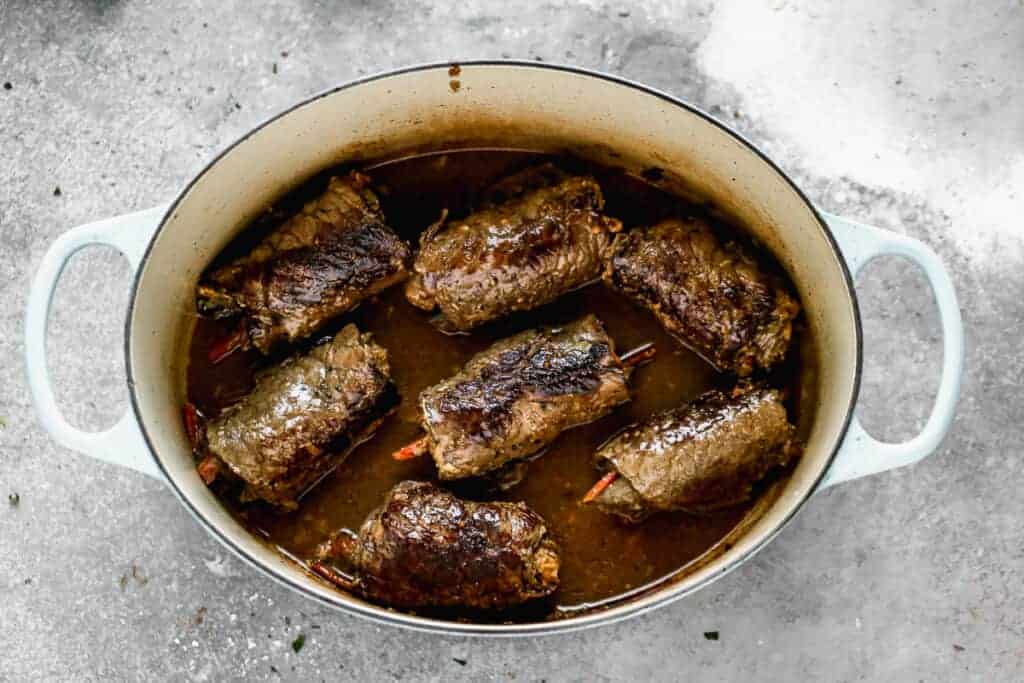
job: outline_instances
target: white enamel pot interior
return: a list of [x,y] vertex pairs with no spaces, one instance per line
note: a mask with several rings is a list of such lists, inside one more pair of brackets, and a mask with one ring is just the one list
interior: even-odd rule
[[[935,449],[949,425],[958,390],[962,352],[959,314],[948,278],[932,252],[918,242],[886,231],[820,215],[787,177],[748,143],[716,121],[668,95],[620,79],[570,68],[515,62],[464,62],[456,77],[449,64],[417,67],[354,82],[317,96],[267,121],[221,154],[169,206],[80,227],[58,240],[40,267],[30,298],[26,326],[29,378],[40,419],[57,440],[73,449],[162,477],[210,533],[259,570],[315,600],[380,621],[440,632],[506,635],[563,631],[625,618],[678,598],[725,574],[769,541],[815,492],[828,484],[915,461]],[[384,159],[428,151],[481,147],[564,151],[638,173],[652,167],[664,170],[666,185],[687,188],[742,223],[784,265],[801,297],[808,327],[819,350],[815,408],[804,455],[790,478],[757,507],[728,538],[675,576],[609,608],[548,622],[506,625],[468,624],[434,620],[387,610],[333,589],[240,527],[199,479],[179,415],[184,398],[185,352],[193,324],[195,281],[211,260],[247,223],[278,197],[316,173],[337,163]],[[882,253],[899,253],[921,264],[936,293],[945,333],[943,379],[933,414],[921,435],[905,445],[875,443],[853,419],[861,364],[861,331],[851,275],[868,259]],[[126,326],[126,361],[133,409],[113,429],[96,434],[79,433],[59,416],[46,375],[43,336],[51,289],[70,253],[89,243],[114,244],[137,269]]]

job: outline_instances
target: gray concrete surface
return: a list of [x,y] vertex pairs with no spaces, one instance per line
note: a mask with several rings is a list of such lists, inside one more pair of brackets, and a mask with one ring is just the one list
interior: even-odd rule
[[[1024,676],[1021,461],[1024,310],[1024,198],[1024,5],[1006,0],[877,3],[704,1],[643,3],[484,1],[292,2],[180,4],[137,1],[0,1],[0,84],[0,157],[0,653],[0,680],[454,679],[543,680],[1021,680]],[[306,95],[349,78],[414,62],[474,56],[535,58],[607,70],[662,87],[714,113],[762,145],[825,208],[921,238],[938,250],[955,275],[968,332],[966,381],[956,426],[938,453],[919,466],[847,484],[817,497],[765,552],[733,574],[687,600],[624,624],[563,637],[494,642],[418,635],[329,612],[263,579],[213,542],[159,484],[136,474],[80,458],[54,445],[35,423],[23,374],[22,310],[30,276],[49,243],[73,225],[165,201],[220,149],[261,119]],[[870,266],[859,281],[867,338],[867,370],[860,414],[875,434],[895,440],[920,428],[936,385],[939,328],[922,278],[900,260]],[[76,258],[59,288],[49,344],[61,402],[77,425],[108,426],[125,407],[120,341],[129,272],[120,256],[98,248]],[[307,638],[299,654],[290,646],[300,632]]]

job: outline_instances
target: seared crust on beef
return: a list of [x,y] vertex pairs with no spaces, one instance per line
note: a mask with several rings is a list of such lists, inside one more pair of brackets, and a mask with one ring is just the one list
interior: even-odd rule
[[548,165],[500,181],[487,193],[483,208],[463,219],[435,225],[423,234],[413,273],[406,287],[406,296],[413,305],[428,310],[439,308],[449,328],[466,330],[516,311],[531,310],[599,277],[613,234],[622,227],[618,221],[602,215],[604,200],[599,184],[591,177],[568,176]]
[[626,374],[614,351],[614,343],[595,316],[589,315],[566,326],[527,331],[500,341],[473,357],[458,374],[420,393],[421,418],[441,480],[483,475],[511,461],[536,453],[567,429],[600,418],[629,399]]
[[772,468],[786,464],[800,449],[793,426],[789,422],[778,390],[755,388],[734,397],[715,390],[706,392],[690,404],[656,414],[618,434],[601,447],[595,456],[600,469],[617,471],[619,475],[593,502],[603,511],[636,522],[657,511],[685,510],[691,512],[704,512],[740,503],[749,498],[752,486]]
[[721,371],[731,371],[742,377],[750,374],[757,367],[767,369],[784,358],[792,335],[792,321],[799,311],[799,305],[779,280],[766,274],[738,244],[720,242],[706,222],[700,219],[668,219],[651,227],[635,229],[616,236],[603,278],[615,289],[651,310],[663,326],[682,343],[697,352]]
[[354,325],[347,325],[330,341],[315,348],[307,354],[295,356],[261,373],[252,392],[207,425],[209,452],[218,458],[246,484],[242,499],[260,498],[285,507],[294,507],[296,497],[343,461],[352,448],[372,434],[382,419],[397,403],[397,393],[390,379],[386,350],[373,342],[370,334],[361,334]]
[[329,320],[356,307],[363,300],[405,279],[411,250],[385,223],[377,198],[369,186],[369,178],[356,172],[331,179],[324,194],[304,206],[301,211],[264,239],[247,255],[207,274],[197,290],[199,311],[223,315],[243,314],[251,344],[266,354],[280,342],[293,342],[309,336]]
[[543,519],[523,503],[481,503],[464,501],[430,483],[406,481],[393,487],[382,506],[369,515],[355,538],[345,530],[318,548],[318,559],[335,564],[352,582],[347,587],[370,600],[397,607],[454,606],[501,609],[551,594],[558,586],[559,555],[556,543],[549,535]]

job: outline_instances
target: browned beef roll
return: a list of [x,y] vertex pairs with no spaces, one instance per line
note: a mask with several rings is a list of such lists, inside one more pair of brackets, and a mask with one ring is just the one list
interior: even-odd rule
[[548,533],[543,519],[523,503],[481,503],[464,501],[430,483],[406,481],[393,487],[382,506],[369,515],[356,536],[344,530],[322,545],[311,568],[323,577],[370,600],[396,607],[455,606],[490,609],[506,608],[550,594],[558,587],[559,556],[557,546]]
[[651,310],[666,330],[722,371],[731,371],[742,377],[748,375],[757,367],[767,369],[784,358],[792,335],[792,322],[799,311],[799,305],[786,291],[781,281],[766,274],[737,243],[721,243],[704,220],[696,219],[669,219],[650,227],[631,230],[616,237],[603,277],[610,286]]
[[614,232],[622,228],[620,222],[601,214],[605,202],[599,185],[592,177],[568,176],[547,164],[539,170],[516,175],[492,187],[482,209],[463,219],[436,224],[423,234],[412,277],[406,287],[406,296],[413,305],[426,310],[440,309],[446,327],[463,331],[514,312],[533,309],[598,278]]
[[618,434],[601,447],[596,455],[597,465],[608,472],[584,500],[595,504],[603,511],[637,523],[654,512],[678,510],[700,513],[740,503],[748,499],[752,488],[771,468],[785,464],[801,450],[777,390],[754,388],[734,396],[711,390],[685,406],[656,414]]
[[[245,482],[242,500],[261,499],[285,507],[294,507],[296,498],[342,462],[353,448],[371,435],[381,421],[397,404],[397,392],[390,379],[387,351],[373,342],[370,334],[361,334],[354,325],[347,325],[332,339],[303,355],[298,355],[262,372],[253,391],[208,424],[206,429],[208,457],[215,458],[214,466],[224,467]],[[210,461],[206,459],[204,478],[211,479]]]
[[500,341],[473,357],[458,374],[423,391],[419,400],[427,447],[436,463],[440,478],[447,480],[487,474],[512,461],[533,455],[553,441],[563,430],[598,419],[629,399],[626,370],[614,351],[614,343],[595,316],[590,315],[565,326],[530,330]]
[[197,305],[201,312],[223,316],[243,314],[248,344],[266,353],[280,342],[293,342],[311,335],[331,319],[354,308],[363,300],[405,279],[410,252],[408,246],[386,225],[377,197],[369,186],[369,177],[353,171],[345,176],[331,178],[325,194],[303,206],[302,210],[265,238],[248,255],[206,274],[198,289]]

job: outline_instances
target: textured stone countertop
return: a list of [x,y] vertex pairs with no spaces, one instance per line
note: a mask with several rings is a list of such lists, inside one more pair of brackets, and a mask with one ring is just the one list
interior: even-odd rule
[[[1023,474],[1024,288],[1024,6],[1004,0],[891,3],[698,1],[633,3],[468,0],[460,3],[319,1],[182,3],[104,0],[73,2],[0,0],[0,478],[0,680],[454,679],[542,680],[1021,680],[1024,676]],[[721,118],[763,147],[823,208],[919,238],[938,251],[955,276],[967,330],[967,373],[956,425],[938,452],[917,466],[850,483],[819,494],[763,553],[711,587],[652,614],[588,632],[526,640],[477,640],[408,633],[326,610],[262,577],[212,541],[164,487],[142,475],[78,457],[52,443],[34,419],[24,375],[22,325],[28,281],[48,245],[73,225],[166,202],[213,155],[263,118],[320,89],[359,76],[411,63],[470,57],[516,57],[568,63],[624,75],[684,97]],[[940,329],[924,279],[905,262],[894,259],[870,265],[858,280],[866,337],[866,367],[860,416],[882,438],[907,438],[920,427],[937,385]],[[110,425],[127,405],[120,349],[129,273],[125,260],[108,249],[92,249],[74,258],[58,290],[48,346],[60,401],[77,425]],[[291,645],[301,632],[306,645],[296,654]]]

